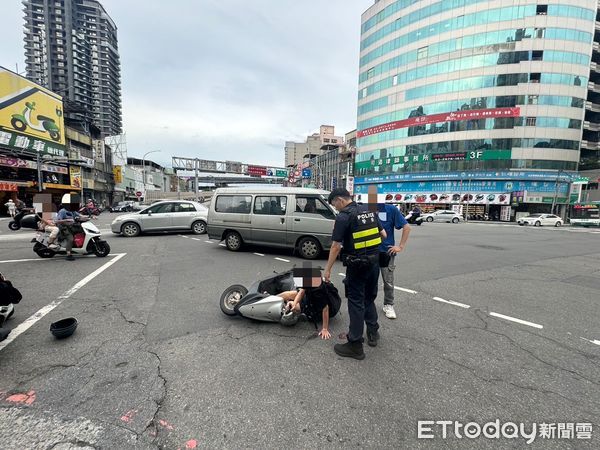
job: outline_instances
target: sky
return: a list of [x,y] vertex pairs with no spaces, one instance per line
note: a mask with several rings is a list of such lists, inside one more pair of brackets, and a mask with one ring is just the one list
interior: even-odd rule
[[[373,4],[373,0],[174,0],[102,0],[102,4],[117,25],[121,63],[123,124],[129,156],[140,157],[149,150],[161,150],[148,158],[170,167],[172,156],[236,161],[282,167],[284,163],[284,141],[305,141],[306,136],[318,131],[320,124],[334,125],[338,136],[356,128],[357,87],[361,13]],[[24,71],[23,18],[21,0],[3,0],[0,18],[0,64],[12,70]]]

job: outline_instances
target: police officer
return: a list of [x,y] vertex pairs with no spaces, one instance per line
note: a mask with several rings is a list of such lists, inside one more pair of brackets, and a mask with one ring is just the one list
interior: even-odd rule
[[324,274],[325,280],[329,281],[333,265],[341,252],[342,261],[346,269],[345,287],[350,321],[347,344],[335,344],[334,351],[339,355],[345,357],[352,357],[359,360],[364,359],[365,355],[363,349],[363,332],[365,323],[367,330],[367,341],[370,346],[376,346],[379,339],[377,310],[374,302],[377,296],[379,271],[379,247],[386,235],[377,216],[376,208],[372,211],[366,206],[356,204],[352,199],[348,191],[342,188],[336,188],[329,194],[328,202],[340,212],[336,218],[332,238],[332,245]]

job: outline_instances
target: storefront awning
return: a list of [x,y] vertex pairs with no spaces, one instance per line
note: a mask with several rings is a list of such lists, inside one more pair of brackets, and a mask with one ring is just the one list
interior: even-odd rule
[[76,188],[70,185],[57,184],[51,183],[43,183],[43,188],[46,189],[53,189],[70,190],[79,191],[79,188]]

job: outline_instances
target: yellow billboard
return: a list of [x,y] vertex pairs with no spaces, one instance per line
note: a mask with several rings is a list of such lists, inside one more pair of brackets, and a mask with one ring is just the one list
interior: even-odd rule
[[0,66],[0,146],[6,146],[19,149],[64,156],[65,140],[62,97]]
[[123,180],[122,171],[122,167],[117,165],[118,166],[113,166],[113,170],[114,180],[115,184],[122,184]]
[[81,189],[82,187],[81,176],[81,167],[72,165],[69,167],[70,171],[70,176],[71,186],[74,188]]

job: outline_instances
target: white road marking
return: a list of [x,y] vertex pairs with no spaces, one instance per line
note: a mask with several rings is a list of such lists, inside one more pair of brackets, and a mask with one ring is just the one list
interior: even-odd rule
[[252,254],[263,257],[266,255],[259,253],[257,253],[256,252]]
[[222,243],[219,243],[219,246],[226,247],[226,244]]
[[345,273],[338,273],[338,275],[346,277],[344,276],[346,276]]
[[[27,262],[38,261],[47,261],[45,262],[54,261],[59,261],[61,260],[60,256],[67,256],[65,255],[59,255],[58,257],[52,258],[46,258],[28,259],[10,260],[6,260],[0,261],[0,264],[7,263]],[[90,258],[96,258],[96,255],[90,254],[88,255],[77,255],[76,257],[77,259]],[[120,255],[118,254],[112,254],[110,256]]]
[[418,292],[413,290],[396,286],[394,286],[394,289],[397,290],[413,294],[417,294]]
[[511,321],[525,325],[540,329],[543,329],[543,326],[538,324],[526,321],[519,319],[493,312],[490,312],[490,316],[501,318],[506,320]]
[[470,308],[470,306],[465,304],[453,301],[443,299],[439,297],[433,297],[433,300],[444,303],[465,308],[465,309]]
[[189,239],[189,237],[188,236],[180,235],[179,236],[183,238]]
[[23,322],[13,329],[9,335],[4,341],[0,342],[0,351],[17,338],[21,334],[26,331],[37,322],[67,299],[92,280],[118,261],[126,255],[126,253],[121,253],[117,254],[113,254],[114,258],[100,267],[77,283],[71,288],[65,292],[50,304],[43,307]]
[[289,264],[290,260],[289,260],[277,257],[273,258],[276,260],[278,260],[284,262],[288,262]]
[[39,258],[35,259],[29,259],[11,260],[6,260],[0,261],[0,264],[9,263],[23,262],[40,261],[49,260],[47,259],[42,258]]
[[594,344],[600,346],[600,340],[591,340],[581,337],[579,338],[583,340]]
[[203,242],[205,242],[206,243],[213,244],[215,243],[209,240],[207,240]]
[[18,233],[13,235],[8,235],[10,234],[0,236],[0,241],[11,241],[26,240],[30,240],[34,238],[35,234],[22,233]]
[[190,238],[193,240],[197,241],[201,241],[201,239],[195,238]]

